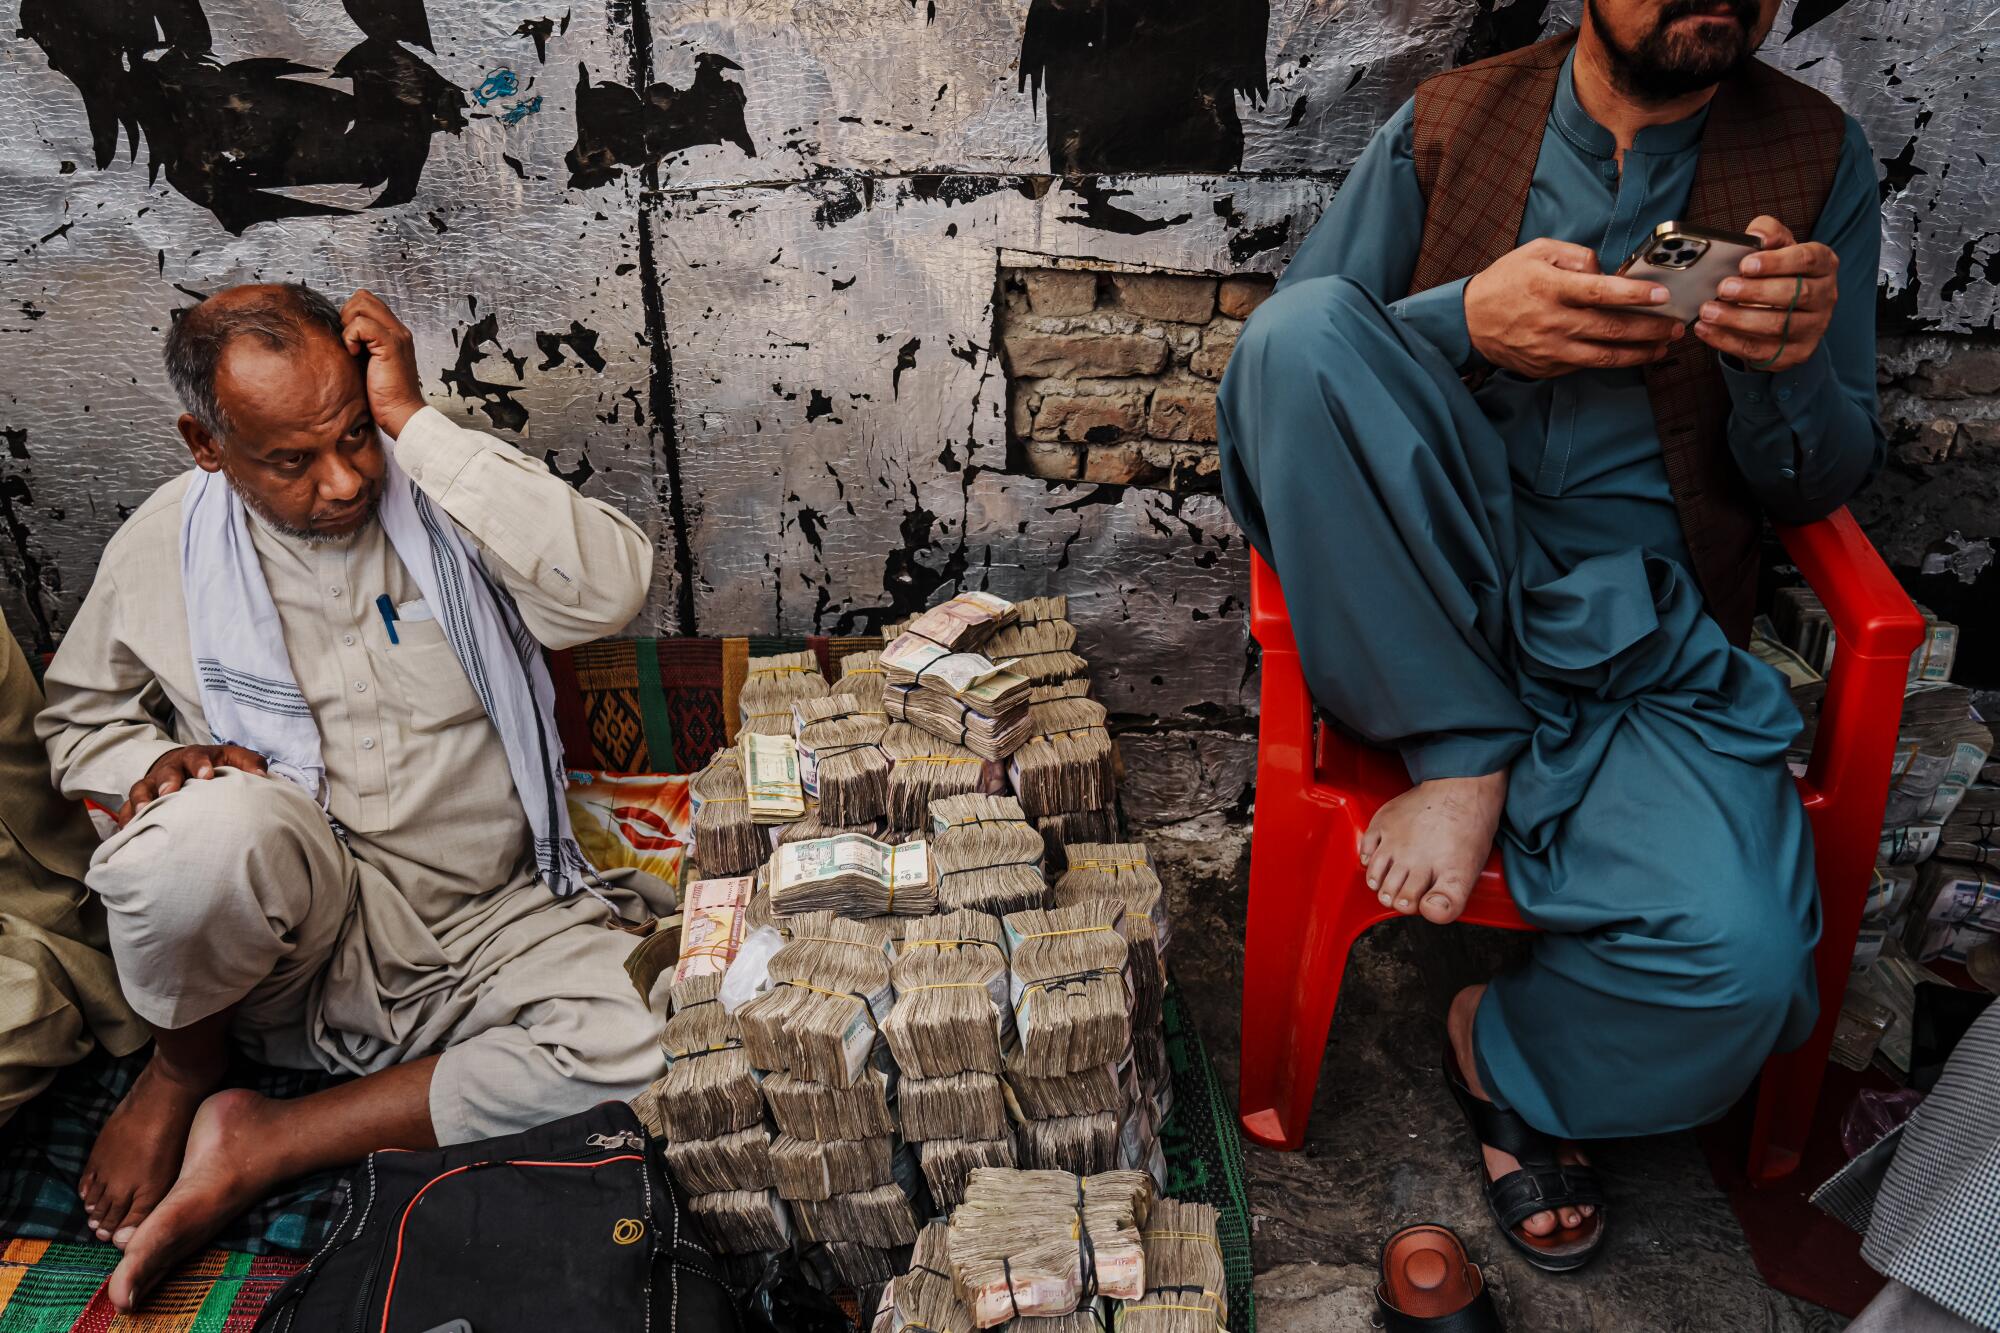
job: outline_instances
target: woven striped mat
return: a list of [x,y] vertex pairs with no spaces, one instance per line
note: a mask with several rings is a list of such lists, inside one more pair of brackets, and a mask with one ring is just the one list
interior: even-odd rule
[[122,1316],[113,1310],[102,1288],[121,1255],[111,1246],[13,1238],[0,1251],[0,1329],[18,1333],[250,1333],[259,1312],[284,1281],[303,1266],[304,1259],[210,1251],[182,1266],[158,1288],[141,1312]]

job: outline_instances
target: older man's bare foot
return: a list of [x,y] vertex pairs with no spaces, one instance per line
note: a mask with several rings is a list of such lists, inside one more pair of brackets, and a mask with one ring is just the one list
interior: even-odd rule
[[194,1118],[178,1179],[142,1223],[125,1227],[113,1237],[125,1253],[107,1281],[107,1295],[117,1311],[130,1312],[174,1266],[217,1234],[227,1223],[263,1197],[285,1174],[268,1147],[274,1136],[265,1130],[273,1102],[247,1090],[231,1089],[216,1093],[202,1102]]
[[1420,911],[1425,918],[1442,925],[1458,918],[1492,850],[1506,798],[1507,778],[1504,771],[1473,778],[1442,778],[1424,782],[1383,804],[1360,841],[1360,855],[1369,886],[1383,904],[1407,915]]
[[[1477,1009],[1487,987],[1480,985],[1464,988],[1454,998],[1447,1017],[1448,1034],[1466,1088],[1482,1101],[1491,1101],[1490,1096],[1480,1083],[1473,1047],[1473,1033]],[[1520,1223],[1520,1229],[1533,1236],[1546,1237],[1559,1228],[1574,1229],[1597,1211],[1593,1205],[1583,1205],[1533,1214]],[[1519,1160],[1512,1155],[1481,1144],[1488,1180],[1496,1180],[1521,1168]],[[1565,1165],[1583,1165],[1588,1160],[1574,1142],[1565,1142],[1558,1151],[1558,1160]]]
[[147,1216],[175,1182],[196,1110],[221,1082],[222,1068],[191,1070],[181,1067],[155,1052],[98,1134],[78,1185],[90,1225],[99,1241],[110,1241],[123,1228],[135,1225]]

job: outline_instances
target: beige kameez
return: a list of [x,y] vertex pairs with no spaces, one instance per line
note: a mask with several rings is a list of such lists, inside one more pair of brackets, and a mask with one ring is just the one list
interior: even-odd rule
[[51,785],[46,755],[32,726],[43,698],[19,645],[0,619],[0,1123],[49,1084],[57,1071],[87,1055],[96,1041],[120,1056],[140,1047],[149,1034],[121,997],[107,945],[102,907],[87,892],[82,881],[98,839],[80,804],[60,798]]
[[[98,851],[87,878],[108,908],[111,942],[131,1005],[155,1026],[180,1027],[235,1004],[234,1030],[251,1054],[272,1062],[361,1073],[442,1051],[430,1092],[434,1126],[445,1143],[512,1131],[639,1090],[659,1072],[658,1024],[621,969],[632,942],[593,897],[558,900],[535,878],[529,833],[499,736],[378,522],[340,541],[306,543],[251,520],[252,540],[280,617],[291,666],[319,726],[331,814],[348,834],[343,843],[313,801],[289,782],[239,772],[190,784],[151,805]],[[158,489],[109,543],[92,589],[47,675],[49,703],[38,724],[63,791],[117,802],[165,751],[213,741],[200,708],[179,569],[181,476]],[[425,409],[409,421],[395,447],[401,469],[463,529],[541,643],[559,649],[615,632],[638,611],[651,574],[652,547],[640,528],[507,445]],[[628,918],[665,906],[651,881],[612,894]],[[393,644],[377,597],[403,609]]]

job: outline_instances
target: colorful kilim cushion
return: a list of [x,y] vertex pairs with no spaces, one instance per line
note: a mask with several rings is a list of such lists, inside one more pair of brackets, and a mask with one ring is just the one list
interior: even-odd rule
[[112,1246],[65,1244],[43,1240],[11,1239],[0,1250],[0,1327],[11,1333],[250,1333],[260,1311],[283,1282],[305,1265],[303,1259],[255,1256],[210,1250],[180,1266],[154,1292],[139,1312],[122,1316],[113,1309],[102,1287],[122,1254]]
[[600,641],[549,655],[557,700],[557,718],[567,763],[573,768],[632,773],[693,773],[718,750],[734,742],[739,700],[751,657],[811,650],[829,681],[838,678],[840,661],[851,653],[881,648],[879,636],[758,637],[723,638],[646,638]]

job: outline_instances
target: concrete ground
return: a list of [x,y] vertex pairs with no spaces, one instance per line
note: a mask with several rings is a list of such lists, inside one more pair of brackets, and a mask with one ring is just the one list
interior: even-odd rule
[[[1365,938],[1346,975],[1307,1143],[1293,1155],[1247,1146],[1259,1333],[1357,1333],[1369,1329],[1380,1241],[1404,1224],[1437,1220],[1458,1231],[1485,1272],[1510,1330],[1622,1333],[1819,1333],[1844,1327],[1843,1317],[1773,1291],[1759,1277],[1736,1221],[1689,1134],[1595,1146],[1610,1194],[1608,1251],[1581,1274],[1556,1278],[1529,1267],[1493,1230],[1471,1171],[1473,1143],[1435,1070],[1445,1001],[1460,986],[1490,974],[1527,940],[1511,933],[1415,922],[1388,923]],[[1233,1097],[1238,1064],[1240,996],[1248,867],[1247,828],[1214,816],[1146,834],[1168,882],[1174,919],[1173,966],[1221,1079]]]

